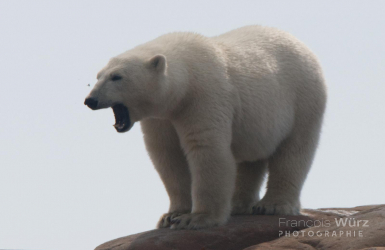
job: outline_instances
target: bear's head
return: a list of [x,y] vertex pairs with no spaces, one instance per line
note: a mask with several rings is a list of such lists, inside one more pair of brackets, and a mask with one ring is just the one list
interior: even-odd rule
[[137,56],[119,56],[111,59],[107,65],[97,74],[97,82],[92,90],[83,103],[93,110],[95,110],[112,107],[116,121],[114,126],[117,132],[126,132],[130,130],[136,121],[146,118],[159,115],[166,109],[165,104],[168,98],[166,89],[167,89],[166,75],[167,65],[166,56],[159,54],[151,57],[144,58]]

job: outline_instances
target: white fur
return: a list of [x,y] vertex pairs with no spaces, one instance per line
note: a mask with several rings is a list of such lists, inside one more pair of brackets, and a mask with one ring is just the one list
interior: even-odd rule
[[[147,149],[170,197],[170,211],[161,217],[158,227],[195,229],[224,224],[231,214],[276,214],[291,215],[300,213],[300,192],[312,162],[317,145],[326,101],[326,90],[320,66],[315,56],[305,45],[289,34],[274,28],[250,26],[234,30],[216,37],[209,38],[193,33],[171,33],[139,46],[112,59],[98,75],[98,82],[89,96],[98,98],[100,108],[105,108],[119,102],[128,107],[133,123],[140,120]],[[260,186],[267,170],[269,174],[266,194],[260,201],[258,195]],[[110,80],[111,74],[123,75],[123,80],[115,83]]]

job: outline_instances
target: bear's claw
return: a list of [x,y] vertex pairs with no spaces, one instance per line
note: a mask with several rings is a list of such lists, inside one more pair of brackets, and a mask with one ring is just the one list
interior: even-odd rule
[[174,218],[175,218],[185,213],[177,212],[172,212],[170,213],[166,213],[162,215],[157,225],[157,228],[163,228],[170,227],[172,225]]

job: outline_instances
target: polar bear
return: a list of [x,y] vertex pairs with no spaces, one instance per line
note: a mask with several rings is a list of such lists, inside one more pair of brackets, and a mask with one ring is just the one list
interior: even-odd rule
[[[97,74],[97,82],[85,101],[86,106],[94,110],[112,107],[115,116],[117,132],[128,132],[136,122],[140,121],[147,151],[167,190],[170,200],[169,212],[163,215],[158,223],[158,228],[169,227],[173,229],[199,229],[225,224],[231,214],[298,215],[300,210],[300,193],[314,156],[318,142],[326,103],[326,89],[320,65],[315,55],[301,42],[291,35],[274,28],[258,26],[246,26],[215,37],[207,37],[194,33],[177,32],[164,35],[112,58],[107,65]],[[263,198],[259,199],[259,189],[268,171],[267,189]]]

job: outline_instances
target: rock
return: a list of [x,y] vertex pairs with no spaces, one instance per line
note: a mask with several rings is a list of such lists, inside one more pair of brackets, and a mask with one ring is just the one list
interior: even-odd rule
[[[199,230],[179,230],[161,229],[153,230],[112,240],[97,247],[95,250],[161,250],[178,249],[185,250],[238,250],[260,243],[273,240],[279,237],[279,230],[286,230],[291,231],[303,229],[305,227],[279,227],[279,216],[256,216],[233,216],[226,225],[209,229]],[[293,220],[309,220],[308,216],[287,216]]]
[[[176,231],[168,229],[158,229],[116,239],[98,246],[95,250],[164,250],[168,249],[195,250],[237,250],[241,249],[248,250],[268,250],[299,249],[309,250],[322,249],[338,249],[385,250],[385,205],[374,205],[348,208],[302,209],[302,216],[269,216],[265,215],[243,216],[235,216],[230,219],[229,223],[223,226],[202,230],[184,230]],[[346,220],[345,226],[340,224]],[[326,231],[329,231],[329,236],[326,236]],[[335,231],[337,236],[332,236]]]

